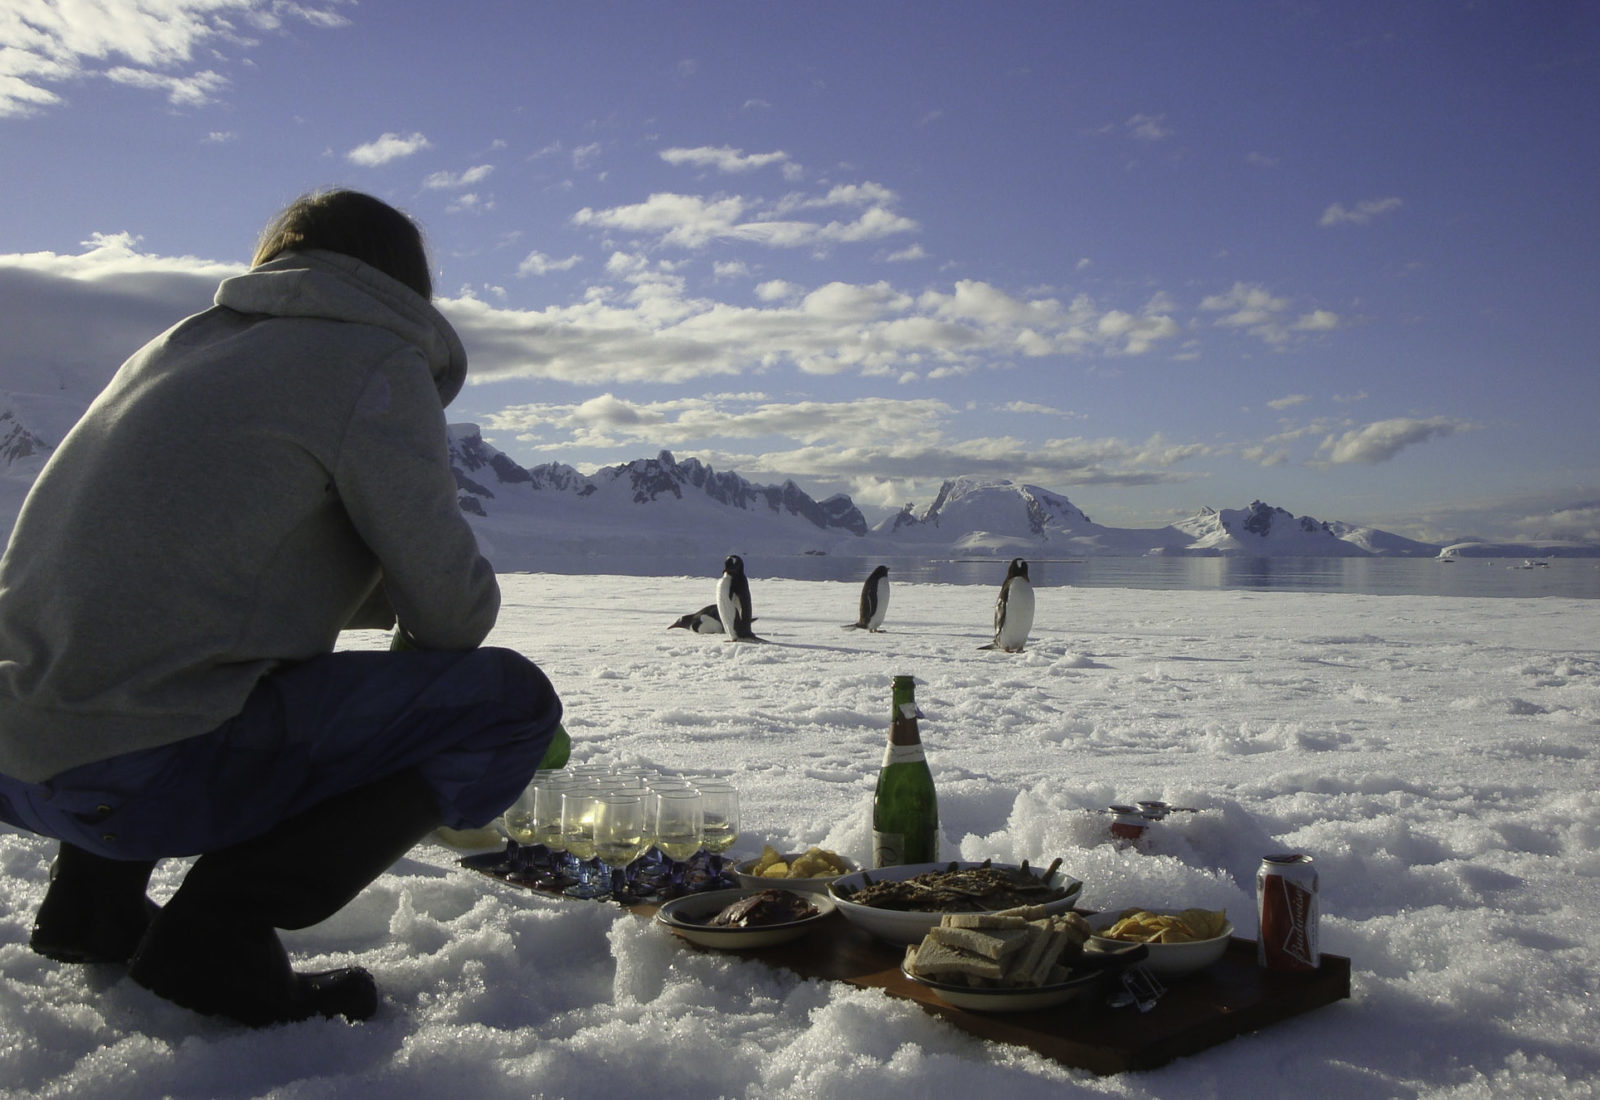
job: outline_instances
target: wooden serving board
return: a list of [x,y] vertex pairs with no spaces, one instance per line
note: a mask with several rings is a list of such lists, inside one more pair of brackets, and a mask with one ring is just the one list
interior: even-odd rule
[[945,1004],[935,992],[906,978],[899,969],[905,949],[884,943],[835,913],[804,938],[781,946],[742,953],[809,977],[837,980],[906,998],[968,1032],[990,1040],[1026,1046],[1061,1063],[1103,1075],[1156,1067],[1350,996],[1350,959],[1323,954],[1321,968],[1305,975],[1266,971],[1257,966],[1255,941],[1233,938],[1221,960],[1197,974],[1171,979],[1155,1006],[1145,1014],[1132,1007],[1111,1010],[1097,1000],[1034,1011],[994,1013],[970,1011]]
[[[912,1001],[965,1031],[988,1040],[1025,1046],[1066,1065],[1104,1075],[1151,1068],[1350,997],[1350,959],[1324,953],[1319,970],[1304,974],[1267,971],[1256,965],[1256,941],[1234,938],[1218,963],[1192,975],[1172,979],[1154,1007],[1143,1014],[1133,1007],[1112,1009],[1097,1000],[1033,1011],[996,1013],[970,1011],[946,1004],[935,992],[906,978],[899,969],[905,950],[880,940],[835,912],[820,921],[808,935],[785,944],[737,953],[793,972],[803,977],[840,981]],[[653,917],[656,905],[629,906],[639,916]],[[551,897],[561,896],[533,887],[524,887]],[[503,882],[504,877],[476,867]],[[684,941],[685,949],[703,950]]]

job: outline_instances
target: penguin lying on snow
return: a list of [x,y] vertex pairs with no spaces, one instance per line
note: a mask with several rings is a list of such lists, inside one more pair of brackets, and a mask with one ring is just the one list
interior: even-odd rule
[[878,565],[863,584],[860,597],[858,618],[856,622],[844,625],[844,629],[865,629],[871,632],[881,632],[889,600],[888,566]]
[[717,604],[718,616],[729,639],[733,641],[760,641],[752,632],[750,625],[753,620],[751,597],[742,559],[737,555],[729,555],[724,561],[724,572],[717,585]]
[[706,634],[720,634],[724,632],[717,605],[707,605],[698,611],[682,616],[667,628],[685,628],[695,633]]
[[993,642],[979,648],[998,649],[1008,652],[1022,652],[1033,622],[1035,606],[1033,589],[1029,580],[1027,562],[1020,558],[1011,561],[997,600],[994,618],[995,636]]

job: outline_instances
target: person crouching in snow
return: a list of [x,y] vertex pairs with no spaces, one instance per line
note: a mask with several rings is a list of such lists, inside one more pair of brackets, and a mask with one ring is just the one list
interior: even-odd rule
[[[442,411],[463,387],[467,359],[457,334],[432,304],[428,254],[409,217],[368,195],[342,190],[303,196],[268,224],[249,272],[221,282],[213,307],[180,322],[130,357],[51,456],[23,506],[0,565],[0,819],[61,841],[30,945],[58,961],[125,963],[132,980],[179,1005],[257,1026],[324,1015],[364,1020],[378,1009],[376,983],[363,968],[294,973],[277,933],[329,918],[435,827],[481,827],[516,799],[558,735],[562,704],[542,670],[513,650],[480,647],[499,613],[499,586],[458,506]],[[399,652],[333,651],[340,630],[396,625],[409,645]],[[145,897],[157,859],[199,855],[164,908]]]

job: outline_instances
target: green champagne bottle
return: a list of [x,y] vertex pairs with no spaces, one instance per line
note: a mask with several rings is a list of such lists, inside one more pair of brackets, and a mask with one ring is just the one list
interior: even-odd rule
[[571,747],[570,739],[563,725],[559,725],[538,767],[539,772],[562,769],[568,761]]
[[893,704],[889,737],[875,791],[872,814],[874,867],[935,862],[938,858],[938,815],[935,789],[920,738],[918,720],[921,716],[914,699],[914,681],[912,676],[893,677]]

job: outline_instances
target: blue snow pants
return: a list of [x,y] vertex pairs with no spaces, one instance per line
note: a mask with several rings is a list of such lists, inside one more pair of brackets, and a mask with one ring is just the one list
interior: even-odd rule
[[444,824],[458,828],[482,826],[511,804],[530,781],[561,720],[562,704],[542,670],[513,650],[489,647],[465,652],[335,652],[276,670],[260,682],[239,714],[209,733],[70,769],[43,783],[26,783],[0,775],[0,819],[110,858],[132,860],[199,854],[242,842],[327,799],[405,769],[416,768],[432,787]]

